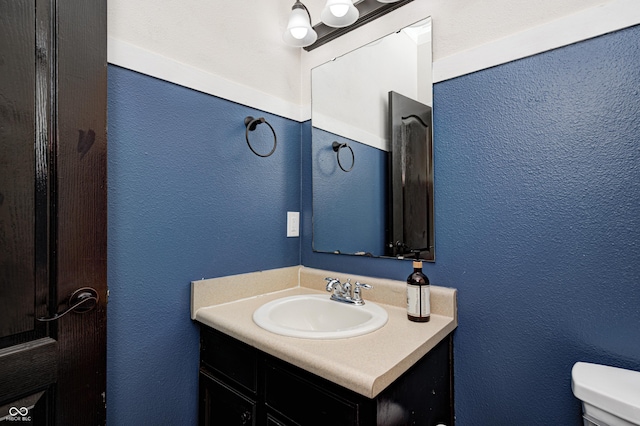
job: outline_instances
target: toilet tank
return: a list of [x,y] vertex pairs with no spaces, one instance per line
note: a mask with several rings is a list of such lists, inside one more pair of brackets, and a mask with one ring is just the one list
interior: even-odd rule
[[572,389],[575,396],[582,401],[584,422],[585,425],[611,426],[640,426],[640,372],[632,371],[614,367],[582,362],[577,362],[572,369]]

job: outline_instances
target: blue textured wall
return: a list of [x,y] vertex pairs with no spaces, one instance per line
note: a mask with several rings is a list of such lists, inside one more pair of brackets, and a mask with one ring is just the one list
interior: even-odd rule
[[[286,211],[300,211],[300,124],[110,65],[108,82],[109,146],[109,204],[108,265],[110,296],[108,307],[107,413],[109,425],[195,425],[197,417],[198,327],[189,319],[190,281],[194,280],[299,264],[299,238],[286,238]],[[248,115],[263,116],[272,124],[278,135],[278,148],[272,156],[264,159],[253,155],[245,143],[243,119]],[[264,124],[256,130],[253,141],[260,152],[268,152],[270,140]]]
[[[459,288],[459,327],[455,333],[455,394],[457,425],[580,425],[580,405],[570,390],[570,370],[575,361],[590,361],[640,370],[640,43],[640,26],[628,29],[434,85],[436,262],[424,267],[433,284]],[[410,271],[410,264],[397,261],[311,253],[310,231],[309,124],[303,125],[303,210],[304,214],[303,265],[404,280]]]
[[[382,150],[351,140],[317,128],[313,128],[312,156],[314,211],[314,227],[315,237],[313,242],[315,250],[332,252],[339,251],[343,253],[367,252],[377,256],[384,254],[386,203],[385,193],[378,189],[386,186],[387,153]],[[349,144],[353,151],[354,158],[352,163],[351,152],[346,148],[342,148],[339,153],[342,167],[348,170],[353,165],[352,169],[348,172],[343,171],[339,166],[336,153],[331,146],[334,141]]]
[[[640,370],[640,47],[640,27],[636,27],[435,85],[434,94],[436,223],[436,263],[424,266],[433,283],[459,288],[459,327],[455,334],[456,413],[458,425],[579,424],[580,408],[570,391],[570,368],[578,359]],[[196,417],[198,329],[189,319],[189,280],[299,264],[299,239],[285,238],[285,211],[302,209],[303,232],[301,251],[303,265],[403,280],[411,269],[407,262],[313,253],[311,249],[311,129],[309,123],[300,124],[112,66],[109,70],[109,213],[108,424],[194,424]],[[278,151],[266,160],[255,157],[245,145],[243,118],[247,115],[265,115],[279,134]],[[303,203],[300,207],[300,163],[302,167]]]

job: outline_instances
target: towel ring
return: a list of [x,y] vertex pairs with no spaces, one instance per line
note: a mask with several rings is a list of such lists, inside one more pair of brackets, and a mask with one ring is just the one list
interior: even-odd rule
[[[268,157],[274,153],[276,149],[277,143],[277,137],[275,131],[271,125],[263,117],[257,118],[257,119],[251,116],[247,116],[244,120],[245,125],[246,129],[245,135],[246,141],[251,151],[258,156],[263,157]],[[255,130],[257,126],[262,123],[264,123],[268,125],[273,135],[274,141],[273,147],[269,153],[265,154],[261,154],[254,150],[250,142],[249,137],[249,132]]]
[[[355,158],[353,150],[347,143],[340,143],[336,141],[335,140],[332,144],[332,149],[336,152],[337,160],[339,166],[344,172],[348,172],[352,170],[355,163]],[[351,168],[345,169],[341,163],[339,155],[341,149],[347,147],[349,150],[351,154],[352,160]]]

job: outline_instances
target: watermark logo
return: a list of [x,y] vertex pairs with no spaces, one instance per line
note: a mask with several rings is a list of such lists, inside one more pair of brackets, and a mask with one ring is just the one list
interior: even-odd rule
[[6,417],[6,420],[11,421],[31,421],[31,416],[28,416],[30,410],[26,407],[17,407],[13,406],[9,408],[8,417]]

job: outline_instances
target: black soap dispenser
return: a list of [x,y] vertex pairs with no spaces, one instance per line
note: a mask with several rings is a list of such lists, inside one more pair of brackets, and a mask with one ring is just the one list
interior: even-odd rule
[[430,319],[430,285],[428,277],[422,271],[422,262],[416,254],[416,258],[413,262],[414,271],[407,277],[407,316],[409,320],[416,322],[428,322]]

